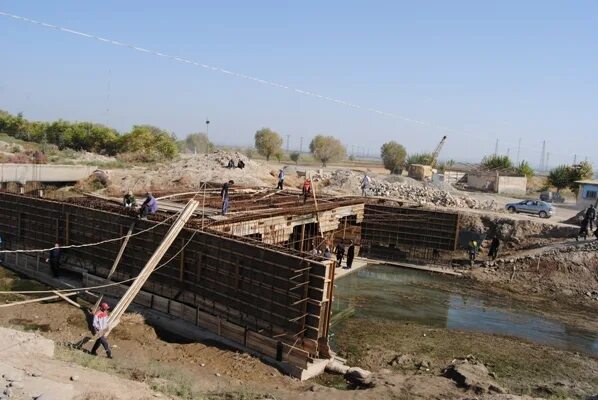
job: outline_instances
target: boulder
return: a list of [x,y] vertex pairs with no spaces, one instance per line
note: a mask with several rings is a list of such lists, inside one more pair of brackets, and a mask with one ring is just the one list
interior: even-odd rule
[[491,376],[488,370],[484,364],[478,361],[473,357],[466,357],[468,358],[454,360],[444,371],[444,376],[456,382],[458,386],[471,390],[477,394],[496,393],[506,393],[505,389],[499,386]]
[[371,372],[358,367],[352,367],[345,373],[344,378],[351,383],[355,385],[362,386],[371,386],[372,382],[372,374]]

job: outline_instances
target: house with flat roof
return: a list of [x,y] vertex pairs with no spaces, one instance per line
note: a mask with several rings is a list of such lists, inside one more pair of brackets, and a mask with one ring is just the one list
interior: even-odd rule
[[576,181],[580,186],[576,203],[578,208],[581,209],[587,208],[590,204],[597,205],[598,197],[598,180],[582,180],[580,181]]

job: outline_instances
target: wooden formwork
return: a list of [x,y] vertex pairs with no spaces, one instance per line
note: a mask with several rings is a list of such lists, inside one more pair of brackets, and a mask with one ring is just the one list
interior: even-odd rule
[[[151,296],[141,296],[135,300],[149,303],[145,305],[188,320],[219,321],[204,324],[207,329],[270,356],[275,355],[277,359],[287,358],[293,365],[303,369],[310,359],[328,355],[327,333],[329,321],[333,271],[330,266],[317,260],[299,256],[274,247],[213,233],[184,229],[162,260],[163,265],[153,273],[142,289]],[[65,245],[77,245],[126,236],[132,221],[131,217],[65,203],[0,193],[0,231],[9,249],[50,248],[56,242]],[[157,226],[153,230],[137,235],[139,231],[154,227],[157,223],[149,221],[138,221],[112,280],[119,281],[137,276],[169,228],[168,224]],[[91,279],[106,278],[121,246],[121,241],[111,241],[98,246],[66,249],[65,254],[71,263],[79,263]]]
[[448,212],[369,204],[365,206],[365,212],[361,230],[361,238],[362,250],[373,252],[377,251],[380,255],[385,254],[390,258],[402,252],[410,253],[405,257],[432,259],[437,256],[439,251],[451,252],[456,250],[459,225],[459,214],[455,212]]

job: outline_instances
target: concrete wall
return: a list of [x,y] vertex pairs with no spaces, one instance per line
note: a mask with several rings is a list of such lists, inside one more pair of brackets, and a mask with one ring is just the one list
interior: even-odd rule
[[468,173],[467,180],[467,186],[470,188],[480,190],[495,192],[497,191],[497,185],[498,173],[488,173],[484,174],[478,173]]
[[498,187],[497,192],[501,194],[526,195],[527,186],[527,177],[507,176],[500,176],[498,179]]
[[591,192],[598,194],[598,184],[581,184],[580,187],[577,199],[577,208],[582,209],[586,208],[590,205],[595,205],[597,200],[596,195],[593,195]]
[[98,167],[92,166],[64,165],[34,164],[12,164],[4,163],[0,165],[0,182],[18,182],[24,184],[31,181],[42,182],[75,182],[86,178],[94,172]]

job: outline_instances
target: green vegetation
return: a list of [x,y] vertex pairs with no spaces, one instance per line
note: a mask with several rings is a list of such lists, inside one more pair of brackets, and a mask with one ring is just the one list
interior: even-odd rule
[[382,145],[381,150],[381,157],[383,161],[384,167],[394,174],[399,173],[405,163],[405,159],[407,154],[404,146],[394,141],[390,141]]
[[535,175],[535,173],[534,169],[530,166],[528,162],[524,160],[515,168],[515,172],[520,175],[524,176],[530,179]]
[[433,158],[432,153],[416,153],[408,156],[406,164],[410,165],[417,164],[426,165],[430,165],[434,166],[433,163]]
[[331,136],[317,135],[312,140],[310,143],[309,148],[315,159],[319,160],[324,168],[328,162],[341,160],[346,157],[346,149],[339,140]]
[[182,151],[193,153],[208,153],[213,151],[215,147],[213,143],[209,141],[207,134],[203,133],[192,133],[187,136],[184,140],[178,142],[179,148]]
[[[27,121],[20,112],[16,116],[0,110],[0,132],[16,139],[40,144],[39,149],[44,154],[50,151],[54,147],[60,150],[68,149],[88,151],[99,154],[110,155],[125,154],[124,159],[132,161],[155,161],[174,158],[178,153],[175,137],[162,129],[148,125],[135,125],[131,131],[121,135],[115,130],[104,125],[87,122],[72,122],[61,120],[51,122]],[[19,158],[13,162],[19,162]]]
[[266,161],[269,161],[270,157],[282,152],[282,147],[283,141],[280,135],[276,132],[268,128],[262,128],[255,133],[255,147],[258,153],[266,157]]
[[483,158],[481,165],[485,169],[500,170],[509,171],[513,171],[514,167],[513,163],[508,156],[492,155],[491,156],[487,156]]
[[568,188],[572,191],[577,194],[579,188],[579,184],[575,183],[576,181],[590,179],[593,177],[593,168],[590,162],[584,161],[579,164],[570,166],[566,165],[561,165],[550,170],[547,180],[548,184],[556,188],[558,192],[564,188]]
[[291,161],[295,162],[295,164],[297,164],[301,156],[302,155],[298,152],[296,151],[289,153],[289,157]]

